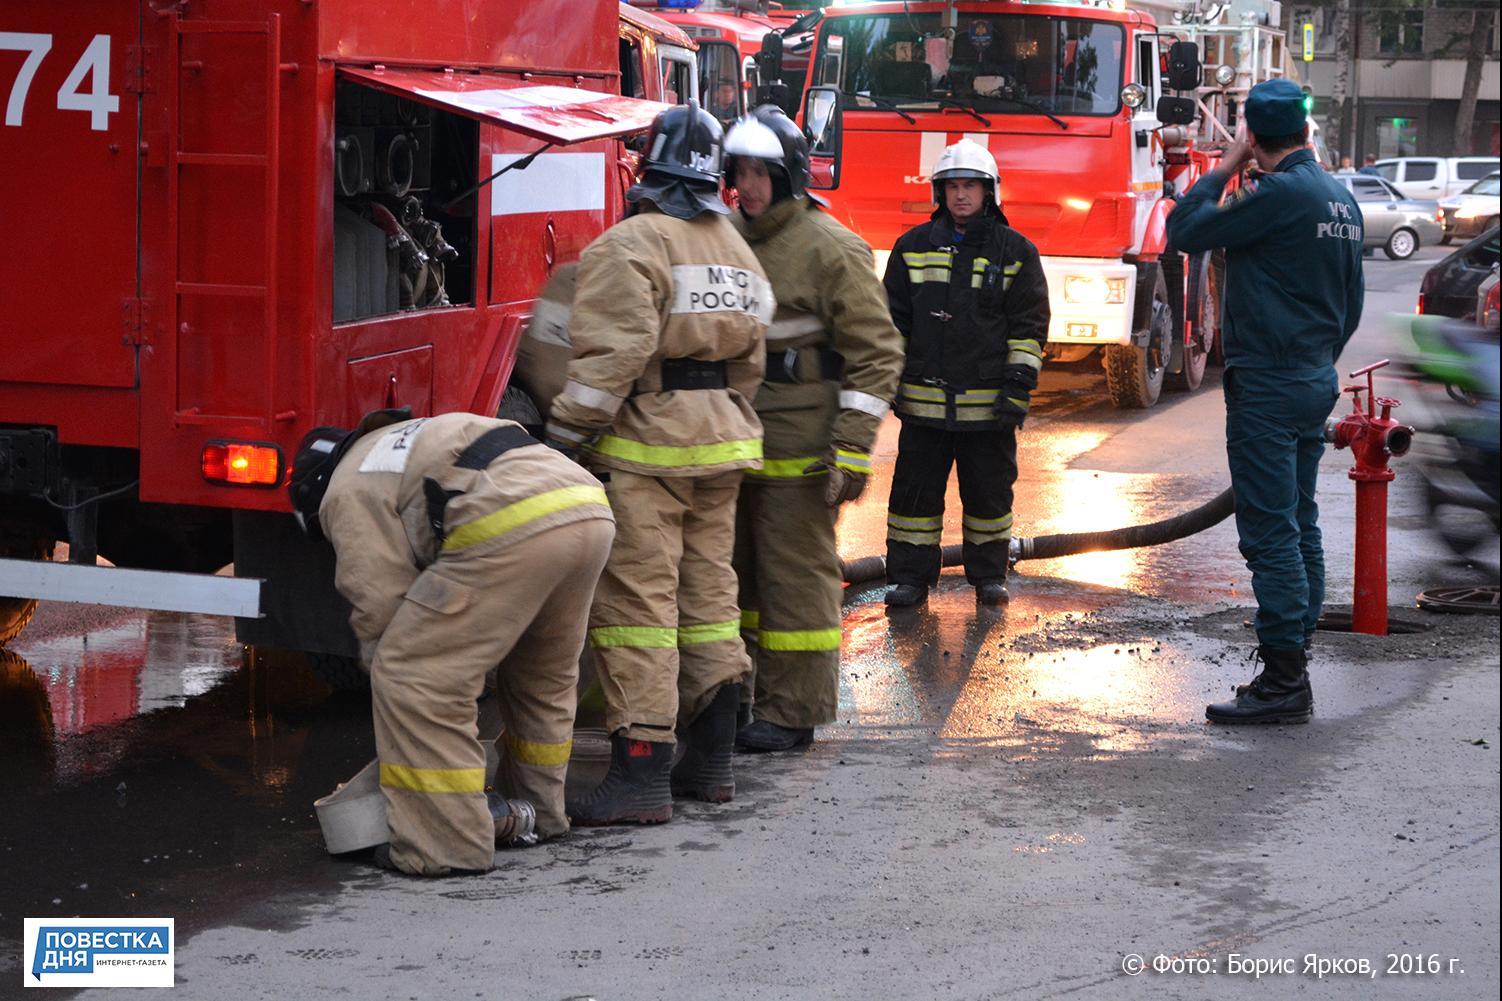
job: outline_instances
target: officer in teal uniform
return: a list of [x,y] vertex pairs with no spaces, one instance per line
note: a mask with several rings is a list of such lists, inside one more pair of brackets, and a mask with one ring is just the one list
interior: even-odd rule
[[[1326,174],[1307,145],[1308,130],[1301,89],[1280,78],[1253,86],[1244,105],[1245,136],[1181,199],[1168,218],[1168,239],[1177,250],[1194,253],[1225,247],[1227,261],[1224,330],[1227,447],[1241,551],[1251,572],[1258,609],[1255,620],[1262,670],[1232,701],[1207,706],[1207,719],[1219,723],[1306,722],[1312,714],[1313,700],[1307,672],[1307,652],[1323,604],[1325,569],[1314,494],[1326,420],[1340,394],[1335,362],[1359,322],[1363,304],[1362,215],[1348,191]],[[1263,172],[1254,189],[1240,188],[1222,203],[1226,185],[1253,161]]]

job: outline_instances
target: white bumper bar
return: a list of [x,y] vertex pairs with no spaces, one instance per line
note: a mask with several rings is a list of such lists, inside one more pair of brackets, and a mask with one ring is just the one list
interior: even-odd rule
[[0,559],[0,595],[167,611],[250,618],[262,617],[260,597],[262,580],[256,579],[55,563],[30,560]]

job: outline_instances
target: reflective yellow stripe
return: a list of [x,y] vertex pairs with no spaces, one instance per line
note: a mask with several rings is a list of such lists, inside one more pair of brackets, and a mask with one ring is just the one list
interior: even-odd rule
[[917,400],[942,403],[946,399],[944,390],[940,387],[903,383],[900,387],[901,395]]
[[1042,349],[1038,345],[1036,341],[1028,339],[1008,339],[1008,346],[1011,352],[1026,352],[1042,358],[1043,353]]
[[442,547],[444,551],[458,550],[499,536],[540,518],[578,506],[593,505],[609,507],[607,496],[601,487],[588,485],[577,485],[544,492],[507,506],[473,521],[457,527],[446,538]]
[[1013,523],[1013,515],[1009,513],[1002,517],[991,519],[984,519],[966,515],[962,517],[962,523],[964,527],[970,528],[982,531],[996,531],[1010,528]]
[[591,448],[597,453],[640,464],[668,468],[676,468],[711,465],[728,462],[760,459],[762,455],[762,442],[759,438],[690,446],[652,445],[607,434],[602,436]]
[[760,470],[748,470],[747,475],[751,477],[770,478],[775,479],[827,475],[827,470],[821,466],[812,472],[804,472],[811,465],[820,461],[817,456],[777,459],[765,459]]
[[589,629],[588,636],[590,645],[595,648],[675,649],[678,645],[677,629],[672,627],[638,626],[604,626]]
[[682,647],[738,639],[740,630],[740,619],[732,619],[721,622],[697,624],[682,626],[677,629],[677,646]]
[[969,390],[956,394],[955,401],[957,405],[969,405],[994,403],[1001,391],[996,389],[978,389]]
[[983,274],[977,273],[972,275],[971,282],[971,286],[973,289],[977,289],[981,288],[983,280]]
[[908,531],[896,529],[889,527],[887,533],[887,541],[903,542],[915,545],[924,546],[938,545],[941,539],[941,531],[936,530],[926,532]]
[[775,651],[822,651],[839,650],[841,645],[842,631],[839,627],[828,629],[787,631],[781,630],[761,630],[760,643],[763,649]]
[[841,469],[862,473],[870,473],[871,463],[869,455],[843,450],[836,450],[836,466]]
[[452,793],[467,794],[484,792],[485,768],[440,769],[434,768],[419,768],[382,762],[380,769],[381,786],[423,793]]
[[1014,261],[1013,263],[1004,267],[1003,270],[1004,274],[1015,276],[1020,270],[1022,266],[1022,261]]
[[903,399],[898,399],[895,409],[900,413],[908,415],[942,420],[946,418],[946,408],[941,404],[919,403],[913,402]]
[[887,520],[888,526],[903,529],[909,529],[917,531],[935,529],[942,529],[942,515],[930,517],[909,517],[889,513]]
[[955,420],[959,422],[968,422],[989,421],[995,419],[994,409],[992,405],[980,405],[956,408]]
[[571,755],[572,741],[568,740],[558,743],[527,741],[513,736],[508,733],[504,737],[505,744],[514,759],[519,763],[541,767],[554,767],[567,764]]
[[978,532],[967,528],[962,531],[963,541],[975,545],[981,545],[998,542],[1006,542],[1010,540],[1011,534],[1009,530],[998,533],[990,533]]
[[902,255],[904,263],[910,268],[917,267],[938,266],[948,268],[952,265],[953,253],[946,251],[932,251],[930,252],[906,252]]
[[934,282],[947,284],[950,280],[951,270],[947,268],[929,268],[925,269],[909,269],[910,284],[921,284],[927,282]]
[[1008,354],[1007,363],[1013,365],[1023,365],[1041,371],[1043,360],[1040,356],[1031,353],[1027,351],[1015,349]]
[[983,257],[977,257],[974,261],[972,269],[976,273],[981,273],[985,271],[986,266],[990,264],[990,260]]

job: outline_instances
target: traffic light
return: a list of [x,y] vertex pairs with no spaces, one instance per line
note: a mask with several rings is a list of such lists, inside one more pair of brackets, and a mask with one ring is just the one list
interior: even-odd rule
[[1313,112],[1314,100],[1311,87],[1305,84],[1302,88],[1303,97],[1302,103],[1306,116]]

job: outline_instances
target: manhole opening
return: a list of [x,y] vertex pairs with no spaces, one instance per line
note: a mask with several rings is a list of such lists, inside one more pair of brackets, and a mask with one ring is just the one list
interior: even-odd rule
[[1495,616],[1502,612],[1502,602],[1498,602],[1502,592],[1497,585],[1432,588],[1417,594],[1417,603],[1420,608],[1432,612],[1490,615]]
[[[1342,612],[1331,612],[1321,616],[1317,626],[1318,631],[1348,633],[1353,633],[1351,614]],[[1388,620],[1388,635],[1403,635],[1424,633],[1430,631],[1432,626],[1427,623],[1390,616]]]

